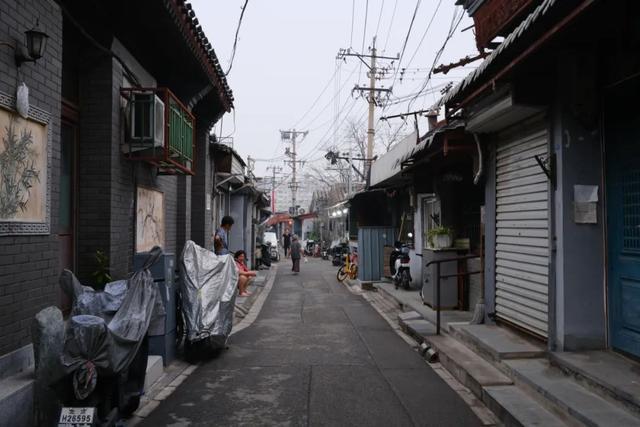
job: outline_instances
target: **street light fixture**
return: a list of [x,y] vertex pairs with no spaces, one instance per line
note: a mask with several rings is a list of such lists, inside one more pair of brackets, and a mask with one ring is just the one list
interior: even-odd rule
[[42,57],[44,54],[49,36],[44,32],[39,29],[39,23],[37,20],[35,27],[30,30],[25,31],[26,53],[20,45],[0,41],[0,45],[8,46],[15,51],[15,58],[16,66],[19,67],[25,62],[34,62]]

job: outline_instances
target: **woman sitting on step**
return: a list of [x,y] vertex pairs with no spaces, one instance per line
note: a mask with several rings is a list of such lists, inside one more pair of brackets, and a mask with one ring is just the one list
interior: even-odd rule
[[238,270],[239,275],[238,284],[239,296],[244,297],[251,295],[251,293],[247,291],[248,286],[251,280],[256,277],[257,273],[248,269],[245,263],[246,261],[246,254],[244,250],[240,250],[235,252],[234,256]]

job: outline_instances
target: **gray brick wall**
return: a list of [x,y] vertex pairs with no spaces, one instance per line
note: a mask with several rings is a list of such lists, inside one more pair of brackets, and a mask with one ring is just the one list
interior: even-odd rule
[[[24,63],[21,70],[22,78],[30,88],[30,104],[51,113],[50,127],[52,138],[52,158],[48,161],[52,171],[51,194],[51,234],[44,236],[16,236],[0,237],[0,356],[30,343],[29,326],[32,318],[41,308],[57,303],[57,282],[59,271],[57,229],[60,147],[60,94],[62,23],[61,13],[54,2],[46,0],[0,0],[0,40],[7,41],[18,40],[20,44],[24,44],[24,32],[35,25],[36,19],[40,18],[40,27],[50,36],[44,57],[34,63]],[[0,46],[0,92],[15,94],[18,78],[12,50],[5,46]]]
[[110,218],[111,166],[110,150],[112,134],[111,112],[112,64],[111,58],[101,55],[96,57],[89,53],[81,60],[93,65],[84,69],[79,82],[80,86],[79,162],[79,187],[77,233],[77,246],[78,276],[85,280],[89,278],[95,268],[94,254],[98,249],[108,254],[111,242]]

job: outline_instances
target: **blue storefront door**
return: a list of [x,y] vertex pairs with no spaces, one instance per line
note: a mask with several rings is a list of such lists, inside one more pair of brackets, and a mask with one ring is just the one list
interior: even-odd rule
[[623,107],[629,105],[615,96],[605,116],[607,205],[608,275],[610,330],[610,343],[613,348],[635,356],[640,357],[640,114],[636,108]]

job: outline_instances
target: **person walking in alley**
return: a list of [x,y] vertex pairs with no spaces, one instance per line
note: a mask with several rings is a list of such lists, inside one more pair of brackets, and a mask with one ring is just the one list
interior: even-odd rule
[[290,232],[288,228],[286,228],[283,234],[283,246],[284,250],[285,258],[288,258],[291,245],[291,236]]
[[216,255],[225,255],[230,253],[229,249],[228,240],[228,234],[230,230],[234,223],[234,219],[230,216],[224,216],[221,221],[221,225],[216,231],[214,238],[214,251]]
[[302,251],[301,245],[296,235],[292,235],[292,241],[290,251],[292,262],[292,270],[294,274],[298,274],[300,270],[300,262]]
[[235,252],[234,256],[238,270],[239,277],[238,278],[238,284],[239,296],[244,297],[249,296],[252,294],[247,291],[248,286],[251,280],[258,274],[254,271],[249,270],[245,263],[246,261],[246,254],[244,250],[240,250]]

